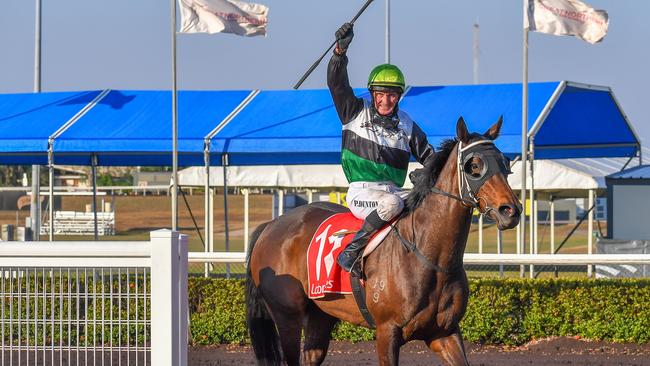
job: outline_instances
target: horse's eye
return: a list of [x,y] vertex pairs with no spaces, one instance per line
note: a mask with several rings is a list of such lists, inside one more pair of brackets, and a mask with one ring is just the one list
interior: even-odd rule
[[473,158],[472,160],[468,161],[466,165],[465,166],[465,173],[471,177],[471,178],[478,179],[482,177],[484,173],[484,164],[482,160],[478,158]]

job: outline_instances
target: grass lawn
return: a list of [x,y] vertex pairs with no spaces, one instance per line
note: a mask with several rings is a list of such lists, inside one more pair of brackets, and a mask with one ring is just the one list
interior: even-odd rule
[[[149,240],[149,231],[170,227],[170,198],[166,196],[115,196],[104,198],[106,202],[113,202],[116,214],[116,235],[100,237],[100,240],[135,241]],[[187,204],[179,195],[179,227],[181,232],[189,236],[189,251],[204,252],[204,246],[194,224],[195,221],[204,237],[204,197],[200,193],[196,195],[187,195]],[[243,251],[244,247],[243,228],[243,196],[232,195],[228,196],[229,229],[229,249],[234,252]],[[271,219],[272,215],[271,207],[272,199],[271,195],[250,195],[250,233],[258,224]],[[226,251],[224,218],[223,196],[216,194],[214,204],[214,221],[212,225],[215,238],[214,251]],[[559,253],[587,253],[587,223],[585,221],[561,249]],[[483,253],[497,253],[497,231],[495,225],[484,225],[483,238]],[[91,202],[89,197],[63,196],[62,209],[72,211],[84,211],[87,204]],[[28,211],[0,211],[0,224],[23,224]],[[538,231],[539,253],[550,253],[550,234],[548,226],[540,225]],[[503,232],[503,253],[516,253],[516,229]],[[478,253],[478,225],[472,225],[466,248],[466,253]],[[556,248],[573,228],[572,225],[556,225]],[[54,240],[92,240],[92,236],[56,236]],[[468,273],[479,275],[483,272],[493,275],[497,267],[486,267],[484,271],[480,269]],[[514,266],[508,275],[519,276],[519,266]],[[203,265],[192,265],[192,272],[202,271]],[[232,265],[230,269],[235,269],[239,265]],[[579,275],[584,271],[580,268]],[[526,248],[527,254],[530,249]]]

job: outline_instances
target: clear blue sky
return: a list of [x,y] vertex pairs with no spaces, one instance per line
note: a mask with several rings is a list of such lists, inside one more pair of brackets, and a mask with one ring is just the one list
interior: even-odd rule
[[[99,89],[165,89],[171,86],[170,1],[166,0],[43,0],[43,48],[42,87],[44,91]],[[404,69],[409,85],[472,84],[472,24],[478,18],[480,25],[480,54],[479,79],[481,83],[501,83],[520,82],[522,78],[522,0],[392,0],[392,62]],[[243,38],[231,35],[178,35],[178,82],[181,89],[289,89],[332,41],[334,31],[360,8],[365,0],[257,0],[270,7],[268,37]],[[646,109],[649,104],[650,26],[647,16],[650,12],[650,0],[587,0],[590,5],[608,11],[610,18],[609,33],[601,44],[592,45],[572,37],[559,37],[530,32],[530,81],[568,80],[586,83],[611,86],[628,117],[643,140],[650,141],[650,123]],[[3,0],[0,15],[0,93],[30,92],[33,88],[34,0]],[[351,81],[354,86],[363,86],[369,71],[374,65],[384,61],[384,0],[376,0],[356,24],[356,36],[349,52]],[[325,66],[323,62],[302,88],[325,88]]]

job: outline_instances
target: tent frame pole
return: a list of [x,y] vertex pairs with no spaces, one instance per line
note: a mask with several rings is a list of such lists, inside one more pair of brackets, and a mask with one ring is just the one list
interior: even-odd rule
[[98,227],[97,210],[97,206],[96,202],[97,198],[97,177],[96,173],[97,159],[97,155],[92,153],[91,158],[91,163],[92,185],[93,190],[92,193],[92,207],[93,211],[94,229],[94,240],[98,242]]
[[[280,187],[279,186],[277,190],[278,194],[278,217],[284,214],[284,190]],[[337,191],[337,202],[339,205],[341,201],[340,199],[340,195]]]
[[543,125],[551,111],[556,104],[560,97],[567,87],[567,81],[561,81],[556,88],[544,107],[530,129],[529,135],[533,136],[537,134]]
[[112,91],[109,89],[105,89],[100,93],[89,103],[85,106],[71,118],[67,121],[56,131],[48,138],[48,157],[49,179],[49,218],[49,241],[53,241],[54,221],[53,222],[54,216],[53,210],[54,200],[53,201],[54,194],[54,145],[55,139],[62,135],[65,131],[75,124],[78,120],[94,107]]
[[[209,249],[209,244],[211,241],[211,227],[209,209],[210,211],[210,162],[209,141],[207,138],[204,144],[204,167],[205,171],[204,192],[204,217],[205,235],[204,252],[208,253]],[[204,277],[208,278],[209,274],[209,264],[205,262],[204,267]]]
[[[204,152],[209,155],[211,139],[215,136],[229,124],[260,92],[259,88],[250,92],[242,102],[211,131],[204,138],[205,143]],[[206,218],[206,246],[205,250],[208,251],[208,246],[210,252],[214,252],[214,236],[210,227],[213,222],[213,193],[209,186],[209,164],[206,164],[206,178],[208,181],[206,185],[206,197],[205,202]],[[225,152],[222,156],[222,160],[224,179],[224,199],[225,219],[226,251],[229,251],[229,239],[227,201],[227,194],[226,167],[228,158]],[[226,264],[227,277],[230,277],[230,265]],[[172,0],[173,5],[175,10],[175,0]],[[207,265],[205,271],[207,272]],[[210,230],[209,234],[207,230]],[[174,43],[175,45],[175,36]],[[175,24],[174,29],[175,32]],[[174,58],[175,61],[175,53]]]
[[[210,188],[209,191],[209,219],[210,223],[214,223],[215,219],[214,218],[214,199],[216,191],[214,188]],[[209,251],[214,253],[214,240],[215,236],[213,232],[208,242]],[[210,268],[215,268],[212,264]]]
[[550,221],[550,252],[551,254],[555,254],[555,198],[552,194],[549,199]]
[[242,193],[244,196],[244,252],[248,254],[249,244],[249,196],[250,192],[248,188],[243,188]]
[[32,178],[31,187],[30,210],[30,222],[31,220],[30,228],[32,232],[32,241],[40,241],[41,212],[40,195],[40,165],[32,165]]
[[49,229],[49,240],[51,243],[54,239],[53,237],[54,227],[54,213],[53,209],[54,203],[54,165],[53,158],[54,160],[53,143],[53,139],[50,138],[49,141],[48,155],[49,185],[49,201],[48,205]]
[[[590,189],[589,192],[587,207],[589,207],[589,212],[587,216],[587,254],[592,255],[594,250],[593,246],[594,242],[594,234],[593,236],[594,228],[594,198],[595,194],[593,189]],[[594,266],[590,264],[587,268],[587,277],[591,278],[593,275]]]
[[538,213],[539,207],[539,199],[536,195],[533,201],[533,207],[535,211],[535,213],[533,223],[534,254],[539,254],[538,229],[539,231],[539,217]]
[[[223,179],[224,212],[224,221],[225,247],[225,251],[230,252],[229,228],[228,209],[228,191],[227,174],[228,158],[228,154],[222,154]],[[230,278],[230,265],[226,263],[226,272],[227,278]]]

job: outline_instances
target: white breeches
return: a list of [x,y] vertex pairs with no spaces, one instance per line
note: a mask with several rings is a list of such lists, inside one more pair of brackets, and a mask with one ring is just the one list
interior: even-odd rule
[[365,219],[372,211],[377,210],[378,216],[385,221],[389,221],[400,213],[404,206],[404,200],[409,193],[389,182],[352,182],[349,187],[346,200],[349,208],[355,217]]

